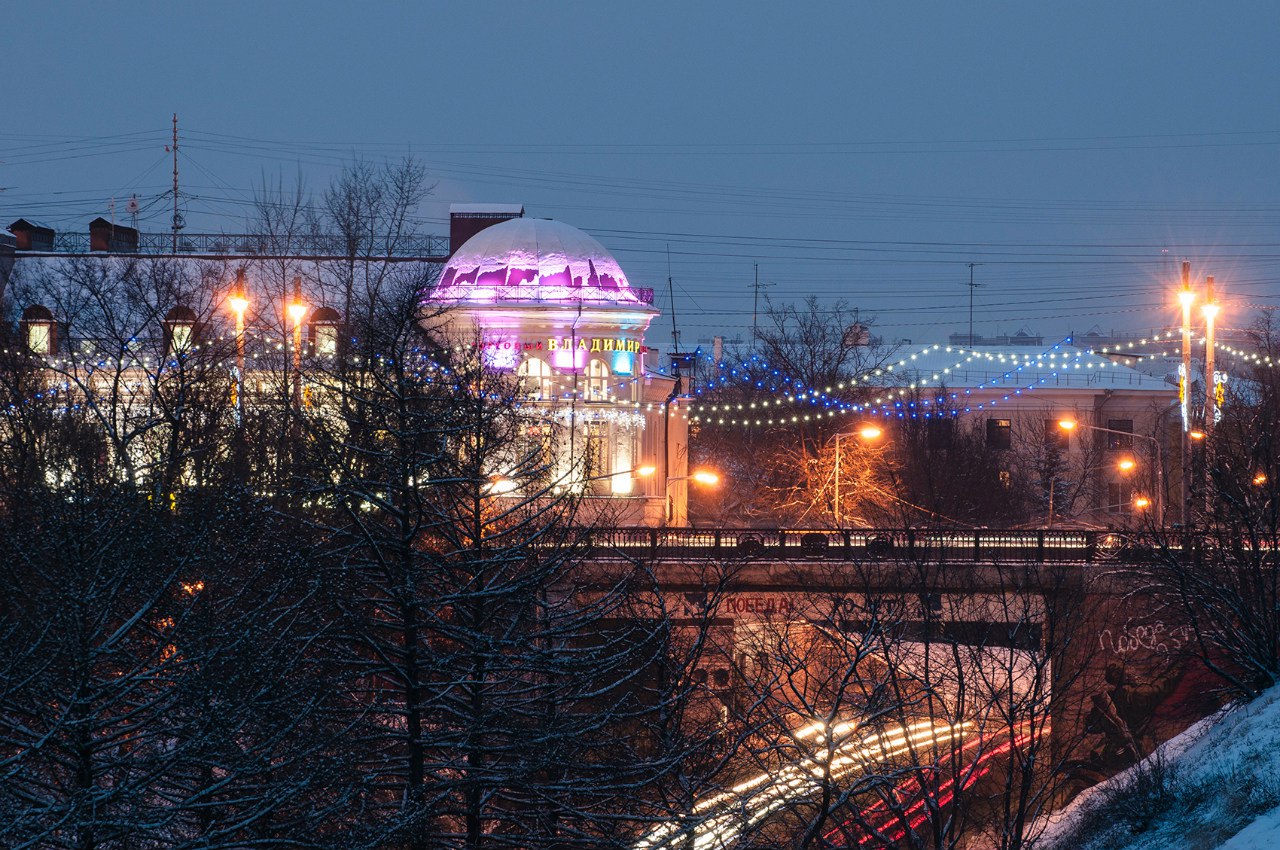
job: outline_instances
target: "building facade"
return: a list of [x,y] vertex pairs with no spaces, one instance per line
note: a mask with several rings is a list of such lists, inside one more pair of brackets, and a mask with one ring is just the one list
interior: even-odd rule
[[[518,380],[520,392],[553,445],[552,476],[559,486],[582,494],[598,519],[622,525],[683,525],[687,523],[687,411],[672,379],[647,368],[655,358],[644,338],[655,315],[652,290],[633,287],[614,257],[594,238],[563,222],[516,215],[501,221],[502,207],[490,222],[454,250],[436,285],[422,297],[423,326],[440,328],[457,349],[474,349],[488,368],[510,373]],[[484,221],[480,210],[468,207],[453,214]]]

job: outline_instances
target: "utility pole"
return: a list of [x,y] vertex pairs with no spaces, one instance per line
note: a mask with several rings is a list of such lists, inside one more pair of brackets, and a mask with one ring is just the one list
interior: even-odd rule
[[969,274],[969,281],[967,285],[969,289],[968,324],[968,344],[971,348],[974,344],[974,332],[973,328],[974,318],[974,290],[981,285],[974,282],[974,269],[977,263],[968,262]]
[[673,281],[669,245],[668,243],[667,247],[668,273],[668,291],[671,310],[672,322],[673,354],[679,355],[679,340],[677,322],[676,310],[674,298]]
[[753,351],[758,343],[758,302],[761,289],[771,287],[775,284],[769,283],[762,284],[759,279],[758,268],[759,263],[753,263],[754,279],[753,288],[754,292],[753,309],[753,330],[752,344],[753,346]]

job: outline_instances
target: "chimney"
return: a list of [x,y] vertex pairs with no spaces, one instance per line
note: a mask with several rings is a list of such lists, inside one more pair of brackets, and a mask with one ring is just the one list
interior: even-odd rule
[[452,204],[450,208],[450,258],[471,237],[490,226],[515,218],[523,217],[524,209],[522,205],[480,204]]

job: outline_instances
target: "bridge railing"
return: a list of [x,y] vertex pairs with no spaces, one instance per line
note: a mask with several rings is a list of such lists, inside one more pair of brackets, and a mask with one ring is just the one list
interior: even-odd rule
[[[916,559],[931,561],[962,561],[1091,562],[1104,559],[1136,561],[1152,558],[1157,550],[1178,551],[1188,547],[1185,534],[1166,535],[1100,531],[1024,529],[962,529],[764,529],[604,528],[590,532],[590,547],[595,553],[663,558],[714,557],[746,557],[807,560],[824,559],[851,561]],[[1192,549],[1204,542],[1197,536]]]

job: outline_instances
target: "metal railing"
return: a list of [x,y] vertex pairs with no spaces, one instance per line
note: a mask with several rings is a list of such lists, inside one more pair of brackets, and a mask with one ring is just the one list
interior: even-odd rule
[[837,530],[636,528],[603,528],[590,531],[589,546],[593,554],[677,559],[696,557],[748,558],[794,560],[893,561],[906,560],[967,562],[1000,561],[1087,563],[1103,560],[1138,562],[1154,559],[1161,552],[1199,551],[1207,541],[1200,534],[1030,529],[1026,530],[845,529]]

